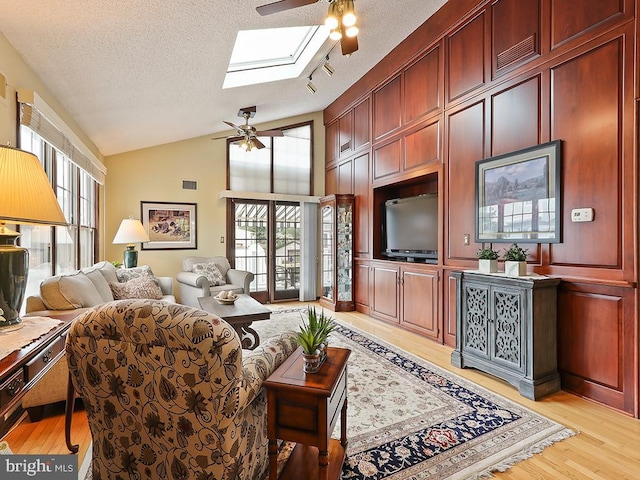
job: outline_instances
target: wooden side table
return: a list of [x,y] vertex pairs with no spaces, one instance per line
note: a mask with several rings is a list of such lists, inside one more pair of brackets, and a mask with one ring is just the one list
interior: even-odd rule
[[[306,374],[303,370],[302,348],[298,348],[263,384],[267,391],[268,401],[269,473],[269,480],[277,480],[277,439],[298,442],[281,475],[280,480],[307,478],[318,478],[322,480],[338,479],[346,454],[347,438],[346,434],[347,424],[347,361],[351,351],[343,348],[329,347],[326,360],[318,373]],[[339,415],[341,419],[341,442],[330,438]]]

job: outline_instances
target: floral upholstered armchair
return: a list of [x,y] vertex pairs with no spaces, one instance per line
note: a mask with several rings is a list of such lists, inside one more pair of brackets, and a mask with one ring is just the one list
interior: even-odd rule
[[120,300],[98,306],[78,317],[72,326],[67,339],[66,354],[74,386],[84,400],[93,442],[92,463],[93,479],[140,478],[178,478],[231,480],[264,478],[268,465],[268,452],[266,395],[261,383],[297,348],[294,332],[286,332],[268,340],[251,352],[242,350],[239,338],[232,327],[218,317],[190,307],[151,300]]

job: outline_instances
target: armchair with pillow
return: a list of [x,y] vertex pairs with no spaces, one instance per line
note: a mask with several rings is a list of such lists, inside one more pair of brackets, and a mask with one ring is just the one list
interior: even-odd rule
[[183,259],[183,271],[177,274],[176,279],[179,289],[179,295],[180,303],[189,306],[200,308],[197,298],[217,295],[222,290],[250,294],[250,284],[254,278],[254,274],[247,271],[232,269],[227,258],[222,256],[207,257],[191,256]]
[[71,327],[66,344],[66,353],[75,388],[83,398],[93,441],[92,466],[94,478],[167,478],[257,480],[264,478],[268,467],[267,398],[262,383],[297,347],[295,332],[284,332],[270,338],[253,351],[242,350],[240,340],[234,329],[218,317],[190,307],[151,300],[123,300],[102,305],[80,316]]

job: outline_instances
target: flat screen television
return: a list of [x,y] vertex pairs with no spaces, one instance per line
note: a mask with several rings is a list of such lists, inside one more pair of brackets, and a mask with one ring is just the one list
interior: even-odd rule
[[384,203],[384,220],[383,224],[385,243],[384,255],[393,258],[401,258],[407,261],[423,261],[429,263],[437,263],[438,253],[438,194],[424,194],[418,196],[389,200]]

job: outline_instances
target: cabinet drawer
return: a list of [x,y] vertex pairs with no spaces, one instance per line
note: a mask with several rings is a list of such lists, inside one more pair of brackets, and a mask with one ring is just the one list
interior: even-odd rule
[[25,384],[24,374],[23,370],[20,370],[15,373],[5,382],[0,386],[0,408],[4,408],[23,388]]
[[25,370],[26,382],[30,381],[52,362],[53,362],[58,355],[63,350],[65,341],[65,336],[61,336],[55,340],[49,345],[33,359],[30,362],[26,364]]

